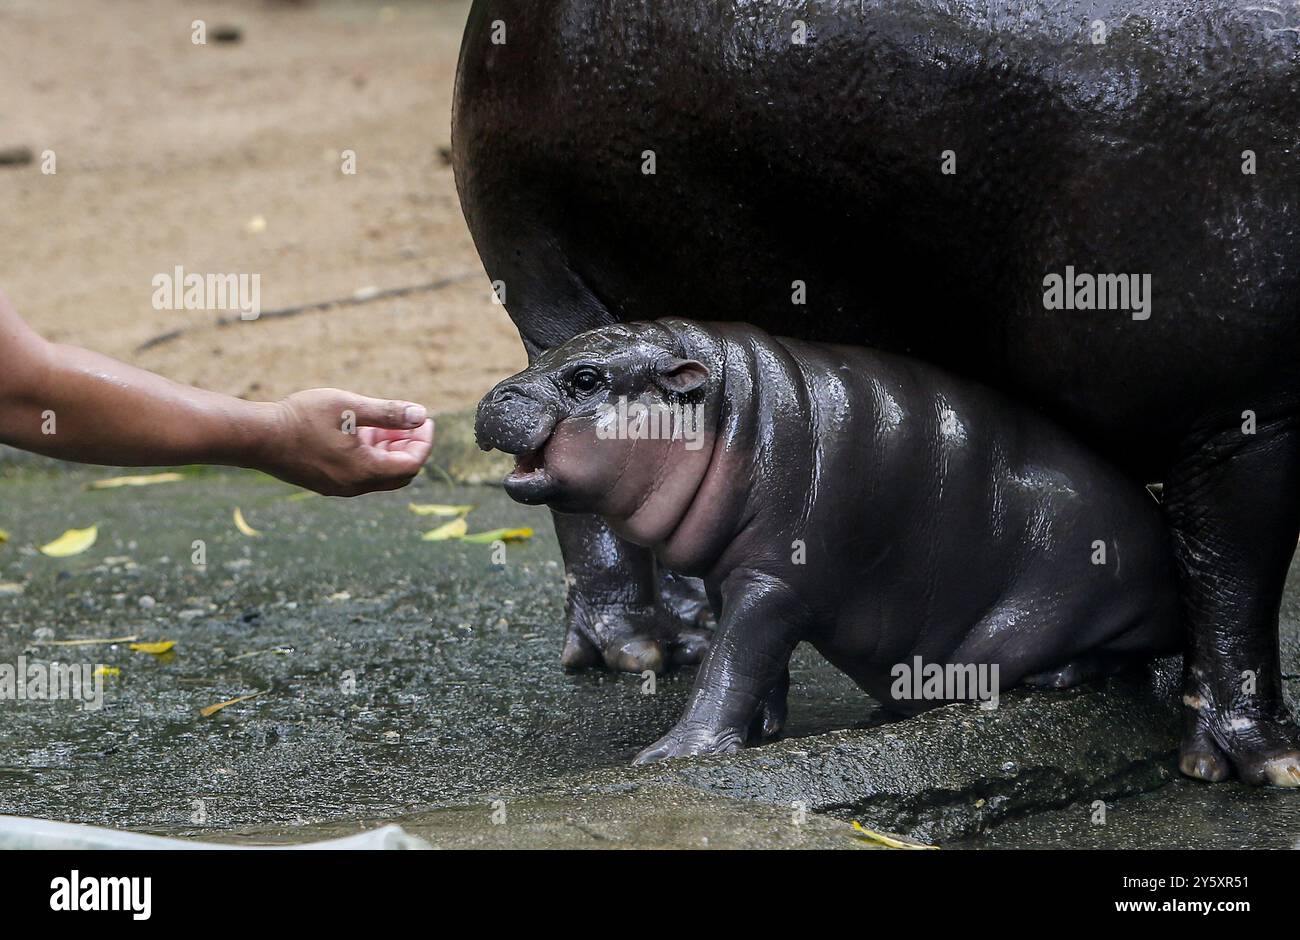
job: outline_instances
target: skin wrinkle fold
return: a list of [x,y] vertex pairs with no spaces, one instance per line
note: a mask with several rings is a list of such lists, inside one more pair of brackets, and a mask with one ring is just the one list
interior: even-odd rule
[[[717,471],[716,462],[719,458],[719,449],[715,447],[711,452],[709,464],[700,478],[688,501],[688,506],[693,506],[700,489],[709,478]],[[691,348],[681,334],[673,333],[674,339],[681,344],[681,358],[695,358],[700,354]],[[724,348],[724,357],[722,361],[722,368],[718,370],[719,377],[717,381],[720,395],[725,399],[726,393],[727,371]],[[664,539],[667,544],[672,542],[689,515],[689,509]],[[719,424],[725,416],[719,414]]]
[[[802,509],[794,525],[794,532],[806,532],[808,528],[808,521],[817,498],[822,463],[820,442],[823,436],[824,426],[821,418],[820,399],[804,393],[803,406],[806,411],[810,432],[808,439],[810,460],[812,464],[811,485],[802,495]],[[802,363],[796,358],[793,365],[801,378],[794,385],[802,391],[812,384],[803,369]]]

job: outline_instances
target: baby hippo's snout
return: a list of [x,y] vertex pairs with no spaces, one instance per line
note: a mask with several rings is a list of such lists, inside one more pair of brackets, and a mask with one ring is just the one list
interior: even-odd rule
[[557,421],[557,404],[541,390],[530,386],[524,374],[515,376],[501,383],[482,399],[476,413],[475,431],[477,444],[484,450],[496,449],[516,456],[516,469],[504,481],[507,492],[514,500],[529,504],[543,503],[554,493],[554,481],[545,469],[543,452]]
[[542,449],[555,426],[555,407],[540,394],[535,393],[515,376],[506,380],[485,395],[478,405],[478,412],[474,419],[474,437],[482,450],[497,450],[512,454],[529,454]]
[[513,377],[499,384],[481,400],[476,413],[475,432],[478,446],[485,451],[495,449],[514,455],[522,455],[540,450],[550,435],[555,423],[554,408]]

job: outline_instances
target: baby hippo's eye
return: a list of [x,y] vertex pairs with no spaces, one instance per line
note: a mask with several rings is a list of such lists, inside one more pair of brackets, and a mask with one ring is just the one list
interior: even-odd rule
[[581,394],[587,394],[595,390],[601,383],[601,374],[594,368],[585,366],[576,370],[570,378],[570,384],[575,391]]

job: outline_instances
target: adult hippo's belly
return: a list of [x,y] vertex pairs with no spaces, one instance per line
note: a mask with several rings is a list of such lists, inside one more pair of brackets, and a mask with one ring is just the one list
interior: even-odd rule
[[[935,362],[1038,406],[1144,482],[1162,480],[1189,627],[1182,768],[1194,776],[1300,783],[1295,732],[1282,698],[1276,631],[1282,584],[1300,529],[1300,159],[1300,44],[1283,15],[1228,2],[874,2],[477,0],[464,37],[453,119],[454,161],[463,208],[486,268],[531,354],[600,324],[673,315],[751,322],[777,334],[875,346]],[[648,555],[586,517],[556,517],[570,582],[565,664],[641,669],[698,656],[700,642],[668,609]]]

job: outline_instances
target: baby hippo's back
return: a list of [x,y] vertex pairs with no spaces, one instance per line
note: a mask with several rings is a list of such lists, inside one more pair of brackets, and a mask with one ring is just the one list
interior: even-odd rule
[[[806,380],[818,455],[809,491],[817,495],[790,525],[804,533],[810,556],[794,575],[823,606],[814,646],[886,703],[910,712],[929,703],[888,702],[898,664],[997,665],[1002,689],[1027,679],[1062,684],[1179,646],[1181,633],[1172,551],[1159,506],[1144,486],[1121,473],[1051,421],[1003,395],[916,360],[861,348],[818,345],[782,339]],[[817,545],[826,557],[813,564]]]

